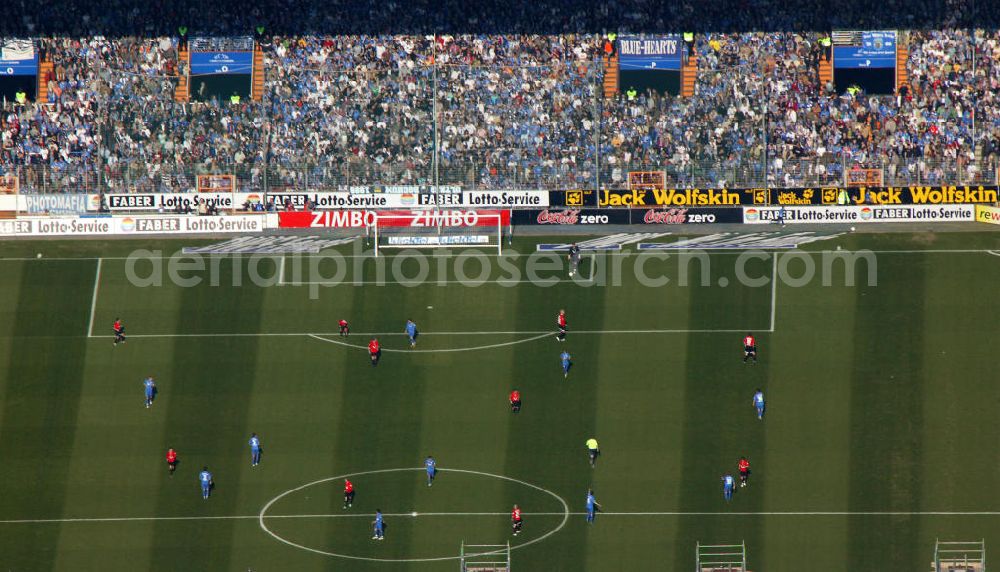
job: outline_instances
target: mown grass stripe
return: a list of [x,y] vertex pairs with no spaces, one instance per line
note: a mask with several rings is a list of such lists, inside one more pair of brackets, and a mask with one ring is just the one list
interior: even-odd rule
[[[688,337],[686,366],[684,374],[684,416],[682,465],[685,471],[680,487],[678,512],[708,512],[730,510],[751,513],[752,523],[703,521],[676,529],[673,550],[673,570],[692,568],[696,543],[709,544],[737,544],[743,540],[750,546],[761,546],[763,533],[763,520],[754,514],[763,509],[766,487],[760,483],[767,478],[768,468],[764,462],[764,432],[749,406],[753,388],[764,385],[769,367],[763,351],[760,365],[742,363],[741,341],[744,332],[708,335]],[[691,288],[689,314],[692,328],[696,322],[718,323],[724,320],[720,315],[731,311],[730,296],[738,296],[744,311],[768,316],[771,287],[769,283],[756,288],[746,287],[734,292],[712,287]],[[729,504],[723,499],[721,478],[726,472],[738,480],[737,461],[744,454],[751,462],[751,486],[738,490]],[[772,276],[773,261],[768,259],[746,267],[755,276]],[[770,336],[756,331],[759,343],[764,344]],[[761,299],[768,300],[766,309],[755,306]]]
[[[0,487],[5,492],[0,497],[0,514],[42,514],[64,515],[85,366],[85,344],[33,335],[51,329],[58,331],[73,327],[81,332],[86,325],[87,291],[87,264],[74,263],[70,265],[28,265],[23,268],[18,298],[14,302],[14,332],[5,373],[6,385],[0,431]],[[55,564],[60,528],[53,527],[25,534],[9,544],[3,554],[4,565],[34,570],[52,569]]]
[[[857,288],[854,339],[854,368],[850,398],[851,426],[850,484],[848,510],[920,511],[922,506],[920,475],[923,464],[924,344],[925,327],[923,310],[927,288],[929,257],[879,258],[880,283],[875,288]],[[847,559],[849,569],[917,570],[927,566],[919,545],[920,520],[911,515],[901,514],[892,519],[890,528],[872,519],[862,518],[851,522]]]
[[[246,430],[249,408],[249,395],[253,393],[258,362],[262,358],[257,338],[223,340],[181,339],[175,343],[170,379],[160,379],[161,396],[152,413],[163,421],[168,433],[158,446],[151,444],[150,455],[162,456],[168,447],[177,448],[181,462],[175,477],[161,476],[162,486],[156,509],[157,514],[169,514],[179,506],[209,514],[231,514],[237,510],[243,464],[250,462]],[[264,291],[257,288],[214,287],[202,285],[182,289],[175,309],[177,323],[198,326],[209,322],[224,321],[252,330],[260,327]],[[225,521],[211,524],[204,523],[182,530],[157,522],[153,532],[157,541],[150,562],[154,570],[169,570],[175,565],[170,546],[184,546],[188,556],[212,569],[228,569],[232,555],[231,547],[234,523]],[[202,500],[197,476],[204,465],[212,472],[216,485],[209,500]]]

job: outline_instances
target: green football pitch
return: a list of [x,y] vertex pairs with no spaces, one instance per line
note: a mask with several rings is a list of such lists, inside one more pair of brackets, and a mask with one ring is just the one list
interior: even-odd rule
[[[750,571],[928,571],[936,540],[986,540],[987,550],[1000,544],[1000,440],[996,431],[999,403],[1000,234],[970,232],[950,234],[847,234],[789,252],[714,251],[680,264],[681,256],[640,257],[632,244],[619,253],[586,255],[578,275],[568,280],[561,258],[531,271],[536,242],[566,242],[566,238],[517,239],[518,258],[470,258],[456,269],[456,257],[430,260],[428,282],[414,284],[424,270],[415,256],[353,257],[350,245],[339,247],[348,257],[213,257],[201,267],[170,255],[203,241],[83,242],[7,242],[0,249],[0,479],[0,571],[262,571],[373,570],[457,571],[460,546],[510,544],[513,571],[695,570],[695,544],[746,544]],[[725,502],[719,477],[735,471],[740,455],[752,462],[751,483]],[[847,265],[822,253],[871,250],[849,286]],[[759,340],[759,364],[743,364],[741,339],[749,331]],[[586,523],[583,500],[591,487],[603,508],[593,524]],[[247,440],[253,431],[263,439],[263,463],[252,468]],[[204,465],[215,475],[211,498],[203,501],[196,476]],[[128,344],[113,348],[110,324],[120,316],[127,326]],[[160,390],[151,409],[144,407],[142,379],[152,375]],[[515,502],[525,512],[523,533],[511,536],[509,513]],[[750,400],[757,387],[767,395],[767,417],[758,421]],[[370,539],[375,509],[386,513],[385,541]],[[365,346],[374,334],[384,345],[380,364],[372,367]],[[565,343],[555,339],[555,316],[566,310],[570,329]],[[421,466],[428,454],[436,458],[440,472],[429,488]],[[342,507],[343,477],[354,482],[358,494],[350,510]],[[597,437],[602,454],[592,469],[583,443]],[[516,387],[524,395],[522,412],[512,415],[506,397]],[[412,350],[402,330],[409,317],[422,332]],[[169,476],[164,456],[169,446],[180,454],[176,474]],[[341,285],[313,284],[316,271],[328,278],[341,271]],[[566,349],[574,365],[565,379],[558,358]],[[337,336],[338,319],[350,320],[351,336]],[[481,285],[462,284],[460,273],[486,278]]]

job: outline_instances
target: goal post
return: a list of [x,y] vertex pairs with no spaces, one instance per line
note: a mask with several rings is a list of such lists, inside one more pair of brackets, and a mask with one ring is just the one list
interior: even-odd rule
[[487,250],[495,250],[498,256],[502,254],[504,225],[510,225],[510,211],[451,210],[444,211],[375,212],[369,227],[372,233],[375,256],[379,256],[386,249],[424,249],[481,247]]
[[708,545],[696,542],[696,567],[695,572],[747,572],[747,560],[745,543],[724,545],[720,544]]
[[937,539],[935,543],[934,560],[932,567],[933,572],[986,572],[985,540],[971,541],[942,541]]
[[510,544],[478,545],[467,544],[463,541],[460,553],[461,572],[511,572]]

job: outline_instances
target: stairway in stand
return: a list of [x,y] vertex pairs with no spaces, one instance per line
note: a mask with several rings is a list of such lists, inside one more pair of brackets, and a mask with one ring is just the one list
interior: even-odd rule
[[54,67],[51,61],[46,60],[40,62],[37,77],[36,102],[47,102],[48,92],[48,83],[47,79]]
[[819,78],[821,86],[821,90],[824,89],[827,84],[833,82],[833,76],[832,63],[822,56],[821,55],[819,65]]
[[693,97],[695,94],[695,89],[697,77],[697,54],[692,54],[687,57],[681,71],[681,95],[684,97]]
[[264,59],[263,52],[260,46],[256,45],[254,49],[253,58],[253,75],[251,96],[254,102],[258,102],[262,101],[265,89],[265,80]]
[[175,90],[174,97],[175,101],[182,103],[188,102],[190,98],[189,80],[190,68],[190,54],[188,46],[184,45],[178,49],[178,81]]
[[899,45],[897,49],[896,64],[896,88],[897,94],[903,86],[909,87],[908,66],[908,46],[904,45]]
[[617,54],[610,56],[603,57],[604,76],[603,83],[603,90],[605,98],[611,98],[617,96],[619,89],[619,60]]

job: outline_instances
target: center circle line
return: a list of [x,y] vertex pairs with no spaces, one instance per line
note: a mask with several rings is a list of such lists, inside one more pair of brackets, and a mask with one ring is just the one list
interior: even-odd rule
[[[381,348],[381,351],[397,353],[446,353],[472,351],[500,348],[535,341],[554,334],[554,332],[548,332],[531,337],[507,342],[462,348],[418,349],[414,348],[406,349]],[[351,348],[367,350],[367,346],[354,344],[332,339],[314,334],[308,334],[308,336],[316,340]]]
[[[267,512],[276,502],[289,495],[313,486],[336,480],[363,475],[380,474],[397,472],[424,471],[424,466],[414,468],[397,468],[355,472],[316,480],[285,491],[274,497],[265,504],[258,515],[258,524],[263,531],[276,540],[294,548],[326,556],[361,561],[386,562],[428,562],[458,560],[461,556],[417,558],[379,558],[350,555],[321,550],[299,544],[285,538],[268,528],[265,522],[266,518],[281,518],[281,515],[267,516]],[[563,507],[562,513],[553,513],[563,517],[559,524],[553,529],[538,537],[523,543],[510,546],[511,551],[526,547],[546,539],[563,529],[567,523],[571,514],[568,504],[561,496],[547,489],[531,483],[503,475],[474,470],[450,468],[439,468],[437,472],[446,472],[476,475],[513,482],[544,493],[558,501]]]

